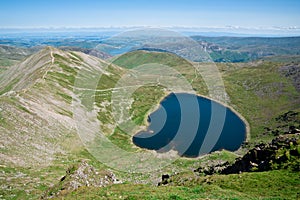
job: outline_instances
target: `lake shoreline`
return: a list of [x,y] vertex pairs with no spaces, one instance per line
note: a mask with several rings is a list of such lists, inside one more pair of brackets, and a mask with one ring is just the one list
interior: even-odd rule
[[[231,111],[233,113],[238,116],[238,117],[243,123],[245,127],[245,137],[244,142],[249,142],[250,140],[250,126],[247,120],[238,112],[231,106],[223,102],[214,99],[210,97],[192,92],[181,91],[177,91],[175,92],[165,92],[165,95],[164,95],[159,99],[158,104],[148,111],[146,115],[145,114],[144,124],[145,124],[135,131],[134,130],[135,134],[133,134],[131,138],[131,142],[133,145],[142,149],[153,151],[149,149],[140,147],[133,143],[133,137],[139,133],[143,131],[148,131],[151,121],[149,124],[148,119],[149,115],[154,112],[160,108],[161,104],[166,98],[172,94],[187,94],[194,95],[198,97],[206,99],[223,106],[227,109]],[[209,154],[210,153],[206,154],[205,154],[194,157],[183,156],[179,156],[182,158],[189,159],[197,159]],[[240,146],[237,150],[233,151],[227,150],[233,153],[238,152],[241,148]],[[221,151],[223,149],[221,149],[217,151]]]

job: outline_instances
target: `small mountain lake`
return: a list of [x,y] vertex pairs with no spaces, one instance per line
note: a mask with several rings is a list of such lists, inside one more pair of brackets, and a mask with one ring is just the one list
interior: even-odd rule
[[246,139],[246,124],[235,112],[221,104],[207,98],[192,94],[182,93],[171,93],[161,101],[158,108],[148,116],[148,125],[147,130],[141,131],[133,136],[133,143],[139,147],[163,153],[172,150],[177,151],[180,156],[189,157],[195,157],[215,151],[223,149],[231,151],[237,150]]

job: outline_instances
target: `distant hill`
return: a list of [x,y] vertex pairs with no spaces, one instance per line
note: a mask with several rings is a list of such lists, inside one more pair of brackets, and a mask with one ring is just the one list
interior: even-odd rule
[[219,62],[245,62],[253,60],[261,59],[265,57],[271,56],[288,55],[300,55],[300,37],[279,37],[275,38],[261,37],[212,37],[196,36],[192,36],[193,39],[197,41],[207,49],[214,61]]
[[0,44],[0,73],[8,68],[8,67],[13,65],[17,63],[26,58],[26,57],[39,50],[39,47],[29,48],[17,47],[13,46],[3,45]]
[[[229,37],[220,36],[212,37],[195,35],[197,36],[191,36],[192,39],[198,42],[200,47],[210,55],[213,61],[218,62],[245,62],[257,60],[275,56],[299,56],[300,52],[300,37]],[[118,37],[110,39],[108,37],[98,36],[81,35],[80,37],[71,37],[55,35],[48,38],[38,37],[23,37],[25,38],[15,37],[13,35],[10,37],[0,38],[0,44],[24,49],[49,45],[59,48],[79,51],[102,58],[106,58],[110,55],[114,56],[131,51],[139,49],[164,51],[175,52],[180,49],[182,44],[176,42],[177,45],[167,44],[164,39],[162,45],[157,45],[149,44],[145,41],[123,39]]]

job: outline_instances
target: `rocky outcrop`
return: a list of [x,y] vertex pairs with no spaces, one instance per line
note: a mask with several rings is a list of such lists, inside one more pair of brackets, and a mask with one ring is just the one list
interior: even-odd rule
[[300,142],[299,137],[290,137],[280,136],[272,140],[271,144],[261,144],[256,146],[252,149],[245,155],[241,158],[237,159],[235,163],[223,169],[220,173],[223,174],[228,174],[244,172],[255,171],[265,171],[274,169],[292,167],[296,170],[300,170],[299,162],[300,156]]
[[279,68],[279,72],[285,76],[286,77],[291,79],[293,83],[294,86],[299,93],[300,91],[300,66],[293,64],[295,65],[283,66]]
[[273,119],[275,122],[276,126],[272,127],[266,127],[265,126],[263,135],[269,135],[278,136],[284,134],[293,134],[300,133],[300,113],[295,111],[289,111],[287,112],[286,112]]
[[84,161],[83,160],[80,164],[71,166],[71,167],[66,170],[66,175],[62,177],[58,183],[52,187],[48,189],[44,195],[43,194],[42,199],[47,199],[60,195],[60,196],[75,190],[82,186],[91,187],[104,187],[109,185],[121,183],[121,181],[116,178],[115,174],[110,171],[104,171],[98,172],[95,168]]
[[296,171],[300,171],[300,137],[299,132],[295,134],[291,134],[283,135],[279,136],[272,140],[272,142],[268,144],[262,143],[256,146],[252,149],[247,152],[243,157],[237,159],[233,164],[225,163],[216,166],[202,167],[195,170],[195,172],[202,173],[206,175],[211,175],[216,173],[223,174],[231,174],[245,172],[260,171],[264,171],[276,169],[289,168]]
[[211,175],[217,172],[221,172],[223,170],[227,167],[229,166],[229,162],[226,162],[222,163],[218,163],[220,164],[206,166],[200,167],[193,171],[196,172],[200,174]]
[[168,174],[163,174],[161,178],[162,179],[161,182],[158,183],[158,186],[165,185],[167,185],[169,183],[170,179],[170,175]]

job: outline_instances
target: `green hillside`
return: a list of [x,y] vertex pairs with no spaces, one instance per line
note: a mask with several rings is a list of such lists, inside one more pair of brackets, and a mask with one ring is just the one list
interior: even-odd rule
[[[113,110],[126,107],[130,118],[138,128],[146,124],[147,115],[169,91],[160,81],[144,85],[134,76],[140,75],[137,66],[166,66],[182,75],[199,95],[208,96],[208,90],[203,77],[197,73],[193,65],[197,64],[201,70],[207,69],[207,63],[190,63],[174,54],[163,52],[133,51],[111,59],[110,62],[79,52],[58,50],[52,47],[47,47],[25,59],[16,65],[10,67],[0,74],[0,186],[0,199],[38,199],[42,196],[47,197],[51,196],[61,199],[188,199],[256,199],[260,198],[271,199],[295,199],[299,193],[299,172],[286,168],[262,172],[247,172],[239,174],[200,176],[193,171],[201,166],[217,165],[225,162],[234,163],[236,158],[244,155],[249,149],[262,142],[270,142],[274,137],[300,128],[300,100],[299,83],[300,71],[298,62],[289,62],[262,61],[243,63],[221,63],[217,64],[224,83],[230,106],[241,114],[250,123],[250,138],[238,152],[218,151],[196,159],[181,158],[165,168],[150,173],[128,173],[110,169],[90,154],[82,142],[85,138],[80,139],[77,133],[76,118],[73,103],[79,103],[79,108],[85,111],[80,118],[85,132],[96,127],[114,143],[123,149],[133,152],[145,151],[134,146],[131,141],[131,135],[121,130],[116,121]],[[73,173],[87,175],[91,172],[94,181],[97,174],[94,170],[98,170],[100,175],[107,174],[107,170],[111,171],[122,183],[98,188],[99,184],[87,184],[80,182],[82,187],[65,189],[64,185],[69,186]],[[122,90],[126,91],[133,85],[139,85],[128,101],[117,94]],[[173,183],[157,187],[163,174],[172,175]],[[91,166],[79,173],[75,166],[83,162]],[[120,82],[125,75],[133,77],[132,82]],[[153,72],[151,78],[161,75],[167,76],[158,70]],[[113,107],[112,100],[119,103]],[[170,78],[178,77],[175,72]],[[87,114],[94,114],[95,118]]]

